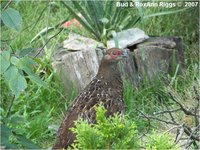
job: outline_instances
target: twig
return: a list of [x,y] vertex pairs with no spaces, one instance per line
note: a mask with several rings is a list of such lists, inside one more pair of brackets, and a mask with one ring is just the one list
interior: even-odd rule
[[[199,124],[194,130],[193,128],[193,130],[188,138],[186,145],[186,149],[187,148],[192,144],[190,140],[193,134],[198,130],[199,130],[200,126]],[[192,142],[194,142],[193,139]]]
[[147,118],[148,122],[148,127],[145,133],[144,133],[138,138],[141,139],[150,131],[151,122],[150,124],[150,119]]
[[49,38],[39,51],[34,57],[35,58],[42,52],[44,48],[52,38],[56,37],[59,33],[60,34],[63,29],[61,28],[56,34]]
[[9,117],[10,113],[13,103],[13,102],[15,98],[15,94],[12,99],[9,107],[8,110],[6,117],[7,119]]
[[189,139],[189,140],[190,141],[185,144],[183,145],[185,145],[185,149],[188,149],[194,141]]
[[167,110],[156,112],[152,113],[155,115],[158,115],[166,113],[176,112],[182,109],[180,108],[172,110]]
[[[190,115],[195,116],[197,115],[188,110],[184,108],[184,106],[179,102],[175,99],[171,93],[169,93],[173,101],[176,102],[180,107],[182,111],[183,109],[183,111],[186,115]],[[198,114],[198,116],[199,116],[199,115]]]
[[168,121],[163,120],[155,117],[149,116],[148,116],[139,110],[135,109],[138,111],[147,119],[152,119],[162,122],[166,123],[166,124],[179,125],[179,124],[174,122]]
[[191,128],[185,125],[184,126],[184,132],[189,136],[191,137],[189,138],[197,141],[200,141],[200,138],[197,134],[197,136],[192,134],[192,130],[190,129]]
[[8,2],[3,9],[4,10],[9,6],[12,1],[13,0],[9,0]]
[[180,128],[182,126],[175,126],[171,128],[164,132],[165,135],[166,133],[171,131],[172,130],[176,128]]
[[177,135],[175,140],[176,144],[179,142],[184,132],[184,128],[182,124],[180,130],[178,130]]
[[193,86],[194,91],[196,96],[197,96],[196,99],[198,102],[198,104],[200,100],[200,96],[195,86]]
[[[171,111],[168,112],[168,113],[170,116],[172,121],[176,123],[175,118],[173,116]],[[168,106],[166,104],[165,107],[169,110]]]
[[200,104],[200,97],[197,91],[195,86],[193,87],[196,97],[195,98],[197,101],[197,106],[195,107],[195,111],[194,109],[196,115],[194,116],[195,118],[195,125],[198,126],[199,124],[199,117],[197,115],[199,112],[198,111]]

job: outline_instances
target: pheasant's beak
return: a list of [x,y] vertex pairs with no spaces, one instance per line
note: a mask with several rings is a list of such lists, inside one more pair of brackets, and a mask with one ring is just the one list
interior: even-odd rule
[[128,50],[122,50],[122,55],[121,53],[122,58],[128,58]]

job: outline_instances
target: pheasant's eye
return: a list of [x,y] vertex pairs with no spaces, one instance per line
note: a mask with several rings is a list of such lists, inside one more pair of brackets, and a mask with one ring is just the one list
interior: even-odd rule
[[113,55],[120,55],[122,53],[120,51],[116,51],[111,54]]

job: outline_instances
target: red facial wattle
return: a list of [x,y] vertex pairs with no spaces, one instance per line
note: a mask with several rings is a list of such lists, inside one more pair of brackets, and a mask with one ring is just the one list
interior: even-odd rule
[[117,58],[117,57],[121,55],[121,52],[120,51],[116,51],[112,53],[110,53],[111,60],[112,58],[113,60]]

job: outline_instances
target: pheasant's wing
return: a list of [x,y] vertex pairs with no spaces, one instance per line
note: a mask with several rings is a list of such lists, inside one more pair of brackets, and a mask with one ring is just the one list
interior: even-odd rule
[[78,120],[79,117],[81,117],[88,120],[91,124],[95,122],[95,117],[96,115],[94,107],[95,106],[101,102],[102,102],[104,106],[108,111],[107,110],[107,115],[112,115],[117,112],[119,112],[124,109],[123,104],[122,97],[121,93],[122,93],[121,89],[123,88],[119,87],[116,87],[115,90],[108,87],[109,83],[107,83],[99,79],[95,78],[88,85],[82,93],[77,97],[68,111],[66,116],[59,129],[57,135],[56,143],[54,147],[55,148],[61,148],[65,147],[65,148],[72,144],[75,138],[75,135],[68,129],[74,126],[74,121]]
[[92,80],[81,94],[79,94],[72,104],[72,105],[68,111],[67,110],[67,114],[65,117],[58,130],[57,135],[56,142],[54,146],[53,145],[53,149],[57,149],[69,146],[74,140],[75,139],[75,135],[68,129],[74,126],[74,121],[79,120],[77,119],[81,116],[82,118],[84,113],[86,118],[86,116],[90,116],[85,112],[90,112],[86,110],[90,109],[93,105],[95,105],[97,98],[97,96],[95,96],[98,90],[97,86],[98,86],[99,83],[97,79],[93,79],[95,80]]

